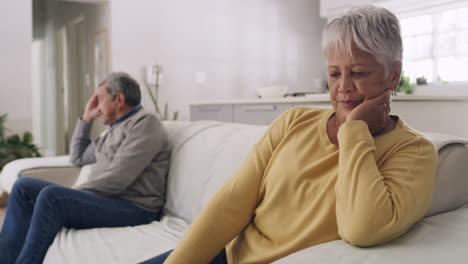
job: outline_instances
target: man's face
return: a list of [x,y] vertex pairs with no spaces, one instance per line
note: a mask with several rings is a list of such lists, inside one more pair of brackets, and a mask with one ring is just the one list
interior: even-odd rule
[[107,125],[112,124],[116,119],[117,121],[117,115],[118,105],[117,100],[112,100],[111,96],[107,91],[104,85],[103,85],[98,88],[97,92],[98,104],[100,115],[105,125]]

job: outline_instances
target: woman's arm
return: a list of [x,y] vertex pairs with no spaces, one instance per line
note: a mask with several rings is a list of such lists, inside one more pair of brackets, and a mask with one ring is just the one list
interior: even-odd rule
[[340,128],[338,135],[340,150],[338,178],[335,188],[337,199],[336,210],[339,233],[342,238],[357,246],[371,246],[387,242],[404,234],[414,223],[422,218],[425,212],[430,205],[437,159],[437,153],[432,143],[421,136],[414,136],[394,147],[395,151],[391,155],[382,159],[381,164],[377,164],[375,153],[376,149],[367,125],[364,121],[351,121],[343,124]]
[[165,263],[180,264],[184,263],[197,264],[197,263],[204,264],[208,263],[234,238],[251,222],[256,208],[261,198],[259,192],[260,186],[263,176],[264,171],[274,150],[283,137],[287,130],[292,116],[290,111],[276,120],[264,136],[254,147],[241,166],[222,187],[208,203],[203,209],[191,225],[189,229],[177,247],[171,254]]

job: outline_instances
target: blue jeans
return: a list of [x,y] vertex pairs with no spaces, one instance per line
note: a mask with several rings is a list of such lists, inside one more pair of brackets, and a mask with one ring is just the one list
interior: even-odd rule
[[42,262],[49,247],[62,227],[79,229],[99,227],[116,227],[146,224],[159,219],[159,213],[150,212],[140,208],[128,201],[96,195],[64,187],[34,178],[23,177],[18,179],[14,185],[8,201],[7,211],[3,227],[0,233],[0,263],[4,264],[17,263],[24,263],[33,264]]
[[[170,250],[160,255],[140,263],[141,264],[163,264],[173,250]],[[227,264],[227,261],[226,252],[224,248],[213,260],[208,263],[211,264]]]

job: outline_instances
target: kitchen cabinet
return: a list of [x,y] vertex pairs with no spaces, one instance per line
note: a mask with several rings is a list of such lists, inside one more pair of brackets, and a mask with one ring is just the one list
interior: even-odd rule
[[284,112],[293,107],[293,104],[283,103],[277,104],[242,104],[233,106],[233,121],[237,123],[253,124],[262,125],[269,125],[278,117]]
[[240,123],[260,125],[268,125],[283,113],[289,109],[296,106],[327,108],[331,107],[328,94],[314,94],[313,98],[303,97],[272,98],[266,99],[251,98],[245,99],[236,99],[220,101],[195,102],[190,105],[190,121],[207,120],[212,120],[219,121]]
[[400,116],[406,124],[419,131],[424,132],[435,132],[445,134],[455,135],[468,138],[468,118],[465,113],[468,113],[468,101],[398,101],[394,101],[391,105],[392,109],[390,113]]
[[304,102],[300,103],[294,103],[293,106],[296,107],[302,107],[319,108],[330,108],[332,107],[330,103],[328,102]]
[[208,105],[190,105],[190,120],[194,121],[195,120],[211,120],[223,122],[233,122],[233,106],[229,104],[212,104]]
[[[453,135],[468,138],[468,119],[465,115],[468,111],[468,96],[430,96],[405,95],[395,97],[392,103],[392,114],[400,116],[408,125],[422,132],[433,132]],[[320,94],[309,97],[295,98],[257,99],[240,99],[215,102],[203,102],[193,103],[190,107],[190,117],[191,121],[204,120],[211,120],[260,125],[268,125],[272,122],[284,112],[293,107],[331,108],[328,94]]]

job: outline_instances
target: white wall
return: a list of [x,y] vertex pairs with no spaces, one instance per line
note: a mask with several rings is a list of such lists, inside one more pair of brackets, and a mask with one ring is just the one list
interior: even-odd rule
[[[142,83],[145,64],[161,63],[165,69],[160,93],[161,103],[168,101],[171,109],[181,110],[181,119],[188,120],[188,105],[191,101],[222,98],[255,97],[255,88],[272,84],[288,84],[291,91],[312,91],[313,80],[323,75],[323,62],[320,49],[320,34],[324,21],[318,18],[319,1],[301,0],[242,0],[174,0],[170,1],[156,0],[113,0],[109,12],[104,5],[96,5],[94,11],[89,11],[97,16],[85,26],[90,35],[104,28],[111,32],[110,54],[112,70],[128,71]],[[44,66],[45,76],[39,80],[44,83],[44,91],[35,93],[36,97],[47,98],[46,102],[36,107],[44,113],[45,119],[41,121],[45,128],[36,133],[45,138],[45,155],[53,155],[57,137],[52,127],[57,121],[56,96],[52,90],[56,90],[55,61],[54,33],[59,27],[58,22],[48,17],[42,20],[44,30],[38,34],[50,39],[41,44],[45,50],[42,63],[31,56],[32,28],[32,0],[8,0],[0,2],[0,77],[2,81],[0,88],[0,113],[9,113],[8,126],[16,132],[33,131],[31,63],[34,61]],[[67,16],[76,14],[78,6],[65,2],[58,4],[51,0],[43,0],[46,4],[45,15],[60,13]],[[89,39],[87,51],[87,71],[90,75],[91,82],[83,88],[86,98],[93,90],[92,39]],[[206,73],[206,82],[199,84],[195,83],[195,72]],[[145,108],[154,109],[142,84]],[[58,17],[60,23],[66,22],[67,17]]]
[[31,77],[31,51],[32,29],[32,4],[31,0],[8,0],[6,1],[0,1],[0,76],[1,83],[0,88],[0,114],[8,113],[8,121],[6,125],[15,133],[22,133],[25,131],[32,131],[32,100]]
[[[319,18],[319,1],[303,0],[199,0],[195,1],[187,0],[142,0],[138,1],[114,0],[111,3],[111,43],[112,71],[127,71],[142,83],[145,65],[157,63],[163,66],[163,76],[160,93],[160,104],[169,101],[170,111],[177,110],[181,111],[181,119],[188,120],[188,104],[193,101],[222,98],[256,97],[256,88],[273,84],[287,84],[290,88],[290,92],[303,91],[313,91],[313,79],[323,78],[324,66],[320,45],[323,20]],[[146,92],[146,88],[142,85],[144,106],[148,109],[154,109]],[[195,83],[196,72],[206,73],[205,83]]]

